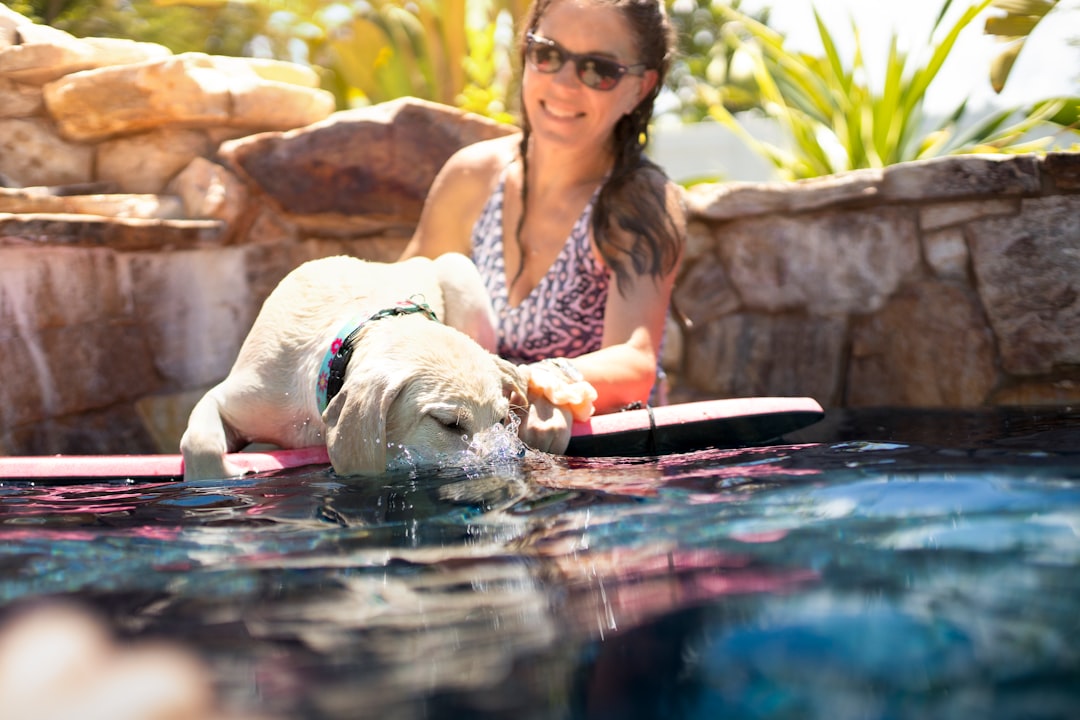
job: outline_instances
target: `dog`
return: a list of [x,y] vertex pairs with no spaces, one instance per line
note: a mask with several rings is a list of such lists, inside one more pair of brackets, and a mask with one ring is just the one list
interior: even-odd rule
[[513,408],[527,407],[528,374],[495,354],[495,317],[477,269],[466,256],[451,253],[434,260],[419,257],[396,263],[376,263],[341,255],[307,262],[289,273],[266,299],[227,377],[204,395],[194,407],[181,442],[185,479],[222,479],[242,474],[226,457],[255,441],[289,449],[325,444],[334,472],[344,476],[383,473],[392,457],[388,446],[419,451],[420,456],[461,451],[476,433],[510,421]]

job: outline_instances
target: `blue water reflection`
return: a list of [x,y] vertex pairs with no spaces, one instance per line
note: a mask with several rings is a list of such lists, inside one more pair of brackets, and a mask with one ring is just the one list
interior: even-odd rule
[[374,480],[343,479],[319,467],[225,482],[0,486],[0,602],[7,606],[47,596],[74,596],[103,610],[124,633],[181,639],[212,662],[230,707],[284,717],[745,718],[1069,718],[1080,705],[1080,423],[1067,412],[1033,422],[1031,413],[986,420],[939,417],[883,431],[880,418],[845,418],[774,447],[700,452],[663,458],[591,461],[530,456],[518,462],[423,472],[405,470]]

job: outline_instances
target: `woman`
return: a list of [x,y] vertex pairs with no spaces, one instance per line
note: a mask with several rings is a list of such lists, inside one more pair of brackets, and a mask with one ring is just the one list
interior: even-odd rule
[[[570,378],[582,377],[596,389],[596,412],[610,412],[647,399],[656,377],[665,316],[684,243],[684,222],[678,189],[643,153],[648,122],[669,65],[674,42],[661,0],[534,0],[521,37],[523,134],[469,145],[450,158],[434,182],[416,232],[402,257],[437,256],[450,251],[471,255],[483,275],[499,318],[500,354],[517,362],[536,363],[549,358]],[[531,411],[520,432],[523,441],[538,449],[563,453],[570,438],[571,411],[530,392]]]

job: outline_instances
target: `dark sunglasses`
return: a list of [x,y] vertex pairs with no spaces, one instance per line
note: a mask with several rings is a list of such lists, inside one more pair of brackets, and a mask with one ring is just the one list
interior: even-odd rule
[[570,52],[554,41],[528,32],[526,36],[526,44],[525,55],[528,62],[536,71],[547,74],[557,73],[567,61],[573,61],[577,76],[583,84],[595,90],[608,91],[616,87],[624,74],[643,75],[646,68],[646,64],[624,65],[609,58],[590,54],[578,54]]

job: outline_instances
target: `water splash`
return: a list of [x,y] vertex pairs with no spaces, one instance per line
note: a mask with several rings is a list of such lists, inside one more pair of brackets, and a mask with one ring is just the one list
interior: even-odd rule
[[518,436],[520,420],[516,415],[511,415],[510,421],[507,425],[497,424],[486,430],[480,432],[472,439],[465,438],[468,442],[467,451],[483,458],[489,463],[502,464],[519,461],[527,455],[527,448]]
[[388,471],[393,472],[414,472],[424,468],[474,470],[484,470],[509,465],[518,465],[528,454],[528,447],[518,438],[519,419],[513,416],[507,425],[498,424],[479,432],[474,436],[462,436],[462,450],[447,453],[407,447],[400,444],[388,443]]

